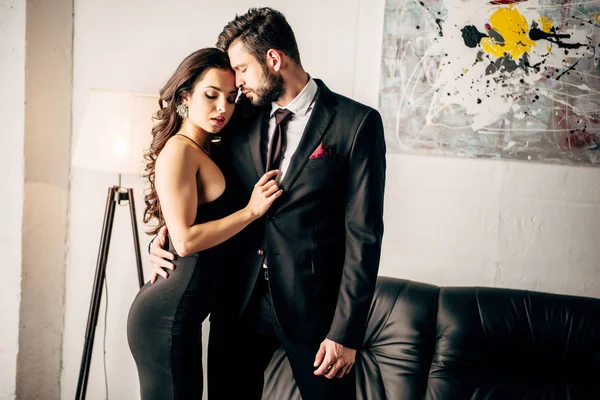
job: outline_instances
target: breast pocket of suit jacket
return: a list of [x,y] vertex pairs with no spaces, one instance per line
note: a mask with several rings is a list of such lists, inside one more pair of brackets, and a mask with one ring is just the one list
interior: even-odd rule
[[301,185],[306,185],[309,189],[320,191],[323,189],[330,189],[335,182],[338,169],[338,165],[333,158],[319,158],[317,159],[309,159],[305,165],[299,177],[298,182]]

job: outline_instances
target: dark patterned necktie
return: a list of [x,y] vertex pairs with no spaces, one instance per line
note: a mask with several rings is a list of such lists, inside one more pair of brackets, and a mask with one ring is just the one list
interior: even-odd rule
[[[280,168],[281,163],[287,142],[285,134],[285,130],[288,120],[293,114],[290,110],[284,109],[279,109],[274,112],[276,122],[276,126],[271,139],[266,162],[266,171]],[[264,276],[268,281],[268,274],[266,268],[267,263],[266,254],[263,260]]]
[[276,126],[271,139],[266,163],[266,171],[268,171],[280,168],[281,163],[287,142],[285,132],[287,122],[293,114],[290,110],[284,109],[277,109],[275,113]]

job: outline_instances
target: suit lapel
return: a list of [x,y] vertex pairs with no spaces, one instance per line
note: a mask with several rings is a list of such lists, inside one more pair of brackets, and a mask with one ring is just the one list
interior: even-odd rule
[[257,174],[256,179],[257,181],[265,172],[265,166],[263,160],[261,149],[261,143],[264,115],[264,110],[259,111],[261,112],[257,112],[255,116],[251,122],[248,133],[248,138],[249,146],[252,157],[253,163]]
[[281,188],[286,192],[290,190],[305,165],[309,161],[310,156],[321,142],[328,127],[335,114],[333,107],[335,100],[327,87],[319,80],[315,80],[319,87],[313,110],[302,136],[297,149],[291,159],[286,173],[281,184]]

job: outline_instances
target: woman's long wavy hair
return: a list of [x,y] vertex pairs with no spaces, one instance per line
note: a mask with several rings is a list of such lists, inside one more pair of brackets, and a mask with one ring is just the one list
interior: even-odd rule
[[231,70],[228,54],[216,48],[204,48],[196,51],[184,59],[159,93],[159,109],[154,118],[155,124],[151,132],[153,137],[150,149],[144,154],[146,176],[149,180],[150,186],[145,195],[145,208],[143,220],[146,224],[156,218],[158,225],[146,232],[151,235],[156,234],[165,223],[161,209],[155,186],[155,171],[156,159],[169,139],[180,130],[183,120],[176,111],[177,105],[180,104],[184,95],[192,95],[194,87],[208,69],[215,68],[226,70]]

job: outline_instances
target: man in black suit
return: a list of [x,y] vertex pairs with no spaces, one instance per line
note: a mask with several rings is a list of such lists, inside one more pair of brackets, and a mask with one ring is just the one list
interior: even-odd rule
[[[264,372],[276,348],[283,344],[303,399],[355,399],[355,379],[353,371],[357,348],[361,345],[378,272],[383,231],[383,205],[385,178],[385,144],[381,117],[376,110],[330,91],[322,81],[310,77],[303,69],[293,31],[281,13],[269,8],[256,8],[226,24],[216,46],[228,52],[236,77],[236,84],[254,107],[251,115],[239,116],[222,140],[223,168],[229,184],[235,185],[240,202],[248,200],[256,181],[266,170],[280,169],[277,181],[284,192],[266,214],[233,239],[232,263],[214,267],[226,269],[221,298],[212,314],[208,364],[209,397],[217,399],[261,399]],[[170,266],[161,247],[165,236],[160,236],[151,249],[153,264],[157,273]]]

